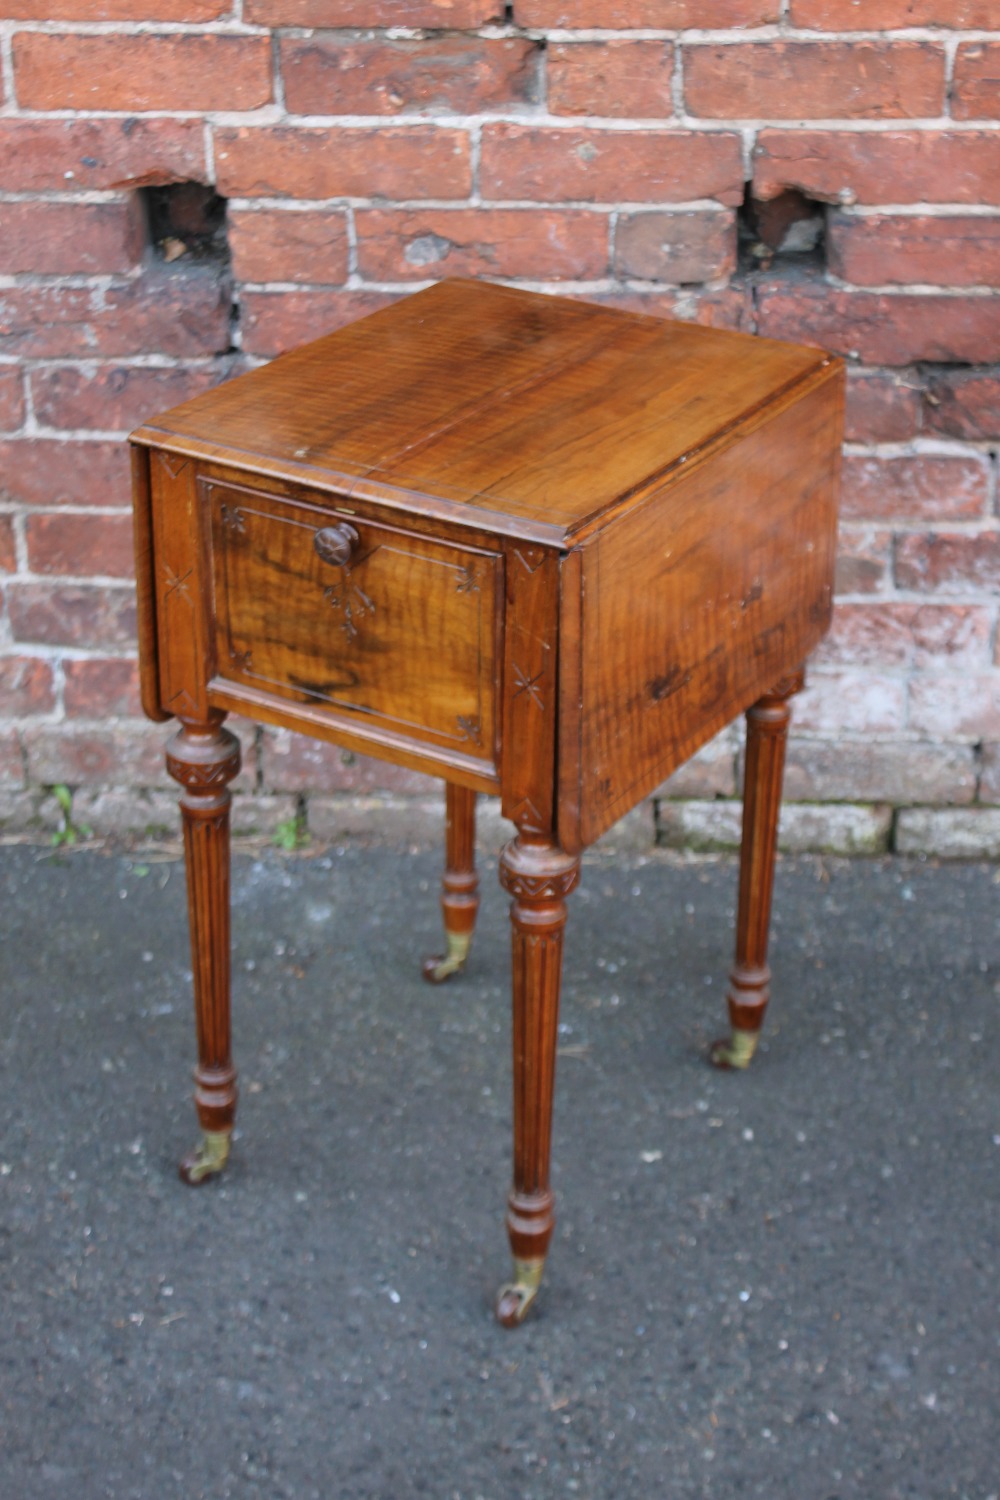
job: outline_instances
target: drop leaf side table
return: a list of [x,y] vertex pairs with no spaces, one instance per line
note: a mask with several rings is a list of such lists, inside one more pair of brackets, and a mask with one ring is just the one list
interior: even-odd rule
[[240,768],[240,744],[223,722],[232,711],[443,777],[446,784],[445,953],[423,969],[436,982],[462,968],[476,916],[475,794],[494,793],[518,832],[500,856],[500,881],[512,897],[514,1173],[506,1215],[515,1271],[496,1302],[501,1323],[518,1324],[537,1292],[555,1218],[548,1174],[565,902],[578,881],[580,853],[740,712],[748,721],[736,958],[728,994],[732,1033],[712,1050],[716,1065],[742,1068],[750,1061],[768,1001],[767,937],[789,700],[802,683],[802,663],[830,623],[843,395],[843,367],[824,352],[461,279],[431,287],[151,420],[132,435],[143,705],[152,719],[180,721],[166,753],[169,773],[181,784],[197,1032],[196,1104],[203,1136],[180,1175],[197,1184],[224,1168],[237,1100],[231,1048],[228,784]]

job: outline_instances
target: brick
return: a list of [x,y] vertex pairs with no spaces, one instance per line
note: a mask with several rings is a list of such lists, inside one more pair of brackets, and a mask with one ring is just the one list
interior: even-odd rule
[[736,220],[733,211],[707,212],[654,212],[623,214],[618,221],[615,234],[614,271],[621,276],[678,284],[708,281],[729,275],[736,269]]
[[922,393],[912,373],[902,376],[880,373],[865,373],[860,375],[850,374],[847,382],[846,397],[845,436],[848,441],[874,443],[907,441],[920,433],[923,423]]
[[219,192],[228,197],[285,197],[317,199],[343,197],[414,199],[419,197],[466,198],[471,190],[470,142],[465,131],[421,125],[380,128],[303,128],[285,127],[221,129],[216,132],[216,157]]
[[15,504],[52,508],[66,505],[77,506],[126,507],[130,502],[130,478],[129,457],[125,445],[119,442],[62,441],[40,438],[22,438],[6,442],[0,441],[0,499]]
[[731,132],[601,130],[581,127],[548,128],[499,123],[483,126],[480,177],[483,199],[524,199],[543,202],[671,203],[712,197],[733,208],[743,202],[744,185],[740,138]]
[[959,370],[944,370],[931,374],[924,397],[924,423],[927,429],[944,436],[976,441],[1000,440],[1000,371],[982,372]]
[[807,119],[863,119],[922,118],[940,115],[944,104],[945,52],[938,44],[911,41],[783,42],[720,45],[693,45],[684,47],[684,96],[689,113],[709,118],[736,119],[776,118]]
[[55,707],[55,695],[51,662],[32,656],[0,656],[0,713],[13,717],[28,716],[51,713]]
[[839,736],[835,743],[796,738],[793,733],[788,749],[782,793],[785,801],[853,801],[891,803],[934,802],[956,804],[971,803],[976,792],[977,779],[975,757],[971,746],[929,744],[920,742],[863,740],[851,741]]
[[898,677],[866,670],[843,669],[835,673],[815,671],[808,678],[806,688],[795,700],[794,719],[797,731],[832,738],[845,734],[891,734],[903,728],[906,721],[906,700],[905,685]]
[[36,369],[29,375],[36,419],[44,427],[127,432],[146,419],[214,387],[225,373],[224,367],[158,367],[115,365],[90,368],[70,365]]
[[624,29],[638,28],[677,29],[690,27],[707,28],[750,27],[778,21],[780,13],[779,0],[514,0],[514,18],[517,25],[536,26]]
[[397,797],[383,794],[367,797],[346,794],[328,797],[310,797],[307,806],[307,824],[311,840],[323,844],[331,843],[342,846],[353,843],[368,845],[373,843],[414,853],[440,850],[443,813],[440,797]]
[[836,212],[828,217],[827,252],[829,270],[841,279],[863,286],[890,284],[926,284],[946,286],[993,285],[1000,281],[1000,217],[970,216],[873,215],[861,217]]
[[137,661],[131,658],[91,658],[64,661],[64,705],[67,716],[102,717],[142,717]]
[[19,736],[15,730],[0,731],[0,787],[21,787],[24,783],[24,768]]
[[988,803],[1000,803],[1000,743],[988,743],[981,746],[980,763],[980,778],[977,796],[980,801]]
[[958,596],[989,596],[995,593],[1000,572],[1000,532],[988,531],[980,533],[938,533],[901,535],[895,542],[894,573],[897,587],[916,592],[942,592]]
[[356,214],[359,271],[374,280],[423,280],[445,276],[499,276],[583,280],[604,277],[608,269],[608,220],[605,215],[584,210],[492,209],[432,209],[421,211],[361,211]]
[[897,852],[905,854],[923,854],[943,858],[971,859],[975,858],[994,859],[1000,857],[1000,809],[954,809],[911,808],[902,810],[897,817],[895,843]]
[[920,675],[913,678],[909,685],[909,723],[912,730],[936,740],[961,738],[973,741],[1000,738],[1000,673],[973,675],[951,673],[943,676]]
[[[128,22],[145,21],[201,23],[228,17],[232,10],[232,0],[44,0],[44,17],[45,21],[124,21]],[[38,0],[4,0],[4,18],[38,21],[41,7]]]
[[631,288],[597,294],[589,292],[581,295],[581,299],[645,315],[672,318],[705,326],[752,331],[753,310],[748,287],[744,284],[731,284],[724,287],[687,287],[681,290],[650,290]]
[[427,796],[434,786],[431,778],[425,774],[347,751],[339,747],[285,730],[265,728],[261,744],[261,761],[263,784],[271,792],[359,793],[365,796],[385,792],[401,795]]
[[816,200],[874,205],[892,203],[1000,204],[1000,135],[994,132],[898,131],[873,132],[764,129],[759,133],[754,154],[753,180],[755,197],[770,199],[789,189],[797,189]]
[[379,0],[374,4],[369,0],[244,0],[244,18],[249,22],[269,26],[332,28],[345,27],[398,26],[456,29],[470,28],[504,20],[505,7],[501,0]]
[[14,431],[23,424],[25,411],[22,375],[20,369],[9,367],[0,367],[0,431]]
[[546,53],[548,107],[551,113],[634,118],[669,118],[675,114],[672,91],[674,49],[670,43],[650,40],[634,41],[605,40],[600,42],[550,43]]
[[899,520],[955,521],[980,519],[987,513],[991,478],[988,459],[978,455],[961,456],[923,453],[889,458],[851,454],[844,457],[840,514],[846,520],[894,521]]
[[22,358],[123,356],[156,353],[180,357],[195,357],[227,349],[229,342],[230,295],[226,283],[211,269],[198,267],[179,272],[155,271],[132,281],[95,286],[31,285],[0,288],[0,354]]
[[[124,790],[95,790],[79,786],[74,792],[72,806],[72,819],[77,826],[87,828],[94,837],[138,835],[148,838],[176,839],[180,833],[180,815],[176,797],[171,792],[134,789]],[[231,832],[235,820],[231,817]]]
[[0,514],[0,573],[12,573],[16,571],[17,563],[13,516]]
[[836,594],[873,594],[882,592],[889,578],[891,539],[891,532],[868,528],[841,526],[839,536],[835,588]]
[[[955,61],[951,103],[952,113],[956,119],[1000,119],[1000,41],[960,45]],[[995,16],[992,24],[994,30],[1000,23]]]
[[13,640],[24,644],[59,645],[100,649],[134,647],[136,635],[135,591],[133,586],[78,584],[9,584],[6,590],[7,611]]
[[[828,853],[850,855],[880,853],[888,847],[891,814],[889,808],[845,805],[811,806],[807,804],[791,804],[782,807],[778,841],[779,849],[786,853]],[[665,846],[700,851],[740,848],[742,805],[738,802],[692,802],[660,803],[657,810],[657,842]]]
[[[81,723],[30,726],[22,732],[30,782],[48,785],[63,783],[73,787],[137,787],[176,788],[165,771],[164,752],[171,731],[165,725],[119,719],[91,727]],[[235,790],[250,791],[255,771],[252,725],[230,717],[226,727],[238,734],[243,746],[243,769],[230,785]]]
[[244,292],[241,299],[244,351],[257,357],[273,357],[320,335],[330,332],[397,300],[393,294],[362,291],[333,292],[296,290],[287,292]]
[[869,31],[910,27],[934,27],[992,29],[997,26],[998,20],[995,0],[791,0],[790,19],[794,26],[820,30],[862,30]]
[[127,515],[82,515],[71,513],[44,513],[27,516],[25,526],[31,572],[49,575],[131,578],[134,571],[131,516]]
[[5,274],[31,273],[48,275],[109,274],[129,271],[138,264],[143,252],[145,235],[138,203],[132,202],[90,204],[22,201],[0,203],[0,262]]
[[524,38],[485,38],[448,35],[420,39],[347,40],[320,32],[309,38],[282,39],[280,53],[288,113],[308,115],[392,115],[412,111],[473,113],[537,102],[539,45]]
[[994,617],[991,609],[984,605],[942,604],[883,601],[875,604],[837,602],[830,631],[810,660],[818,666],[870,667],[906,671],[977,671],[989,666]]
[[102,190],[160,184],[186,180],[207,181],[203,123],[197,120],[148,119],[48,120],[7,118],[0,121],[0,189],[20,192]]
[[758,331],[766,336],[813,344],[870,364],[905,365],[917,361],[984,363],[994,359],[1000,343],[1000,297],[848,291],[822,284],[790,281],[761,283],[757,291]]
[[21,108],[41,110],[64,109],[131,111],[219,111],[253,110],[270,102],[272,96],[270,46],[268,37],[164,33],[84,35],[18,32],[12,40],[15,88]]
[[348,269],[348,244],[346,215],[335,211],[326,211],[230,210],[228,218],[228,233],[234,273],[241,281],[260,282],[276,281],[338,284],[346,280]]

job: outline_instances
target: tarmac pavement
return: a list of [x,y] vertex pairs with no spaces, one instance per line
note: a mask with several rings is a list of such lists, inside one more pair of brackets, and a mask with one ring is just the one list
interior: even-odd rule
[[234,1044],[241,1075],[240,1125],[225,1178],[193,1191],[179,1183],[175,1164],[196,1135],[189,1076],[194,1051],[183,878],[174,850],[56,852],[14,845],[0,849],[0,1285],[0,1500],[551,1500],[750,1500],[996,1500],[1000,1492],[1000,1086],[998,1052],[1000,871],[991,866],[797,859],[779,866],[772,953],[774,996],[764,1043],[748,1074],[713,1073],[704,1054],[722,1026],[736,886],[731,860],[592,854],[570,905],[553,1153],[559,1220],[541,1298],[522,1329],[499,1329],[490,1302],[509,1265],[501,1221],[510,1162],[507,902],[487,870],[479,929],[466,975],[436,990],[421,983],[418,958],[438,945],[438,855],[379,847],[239,855],[234,862]]

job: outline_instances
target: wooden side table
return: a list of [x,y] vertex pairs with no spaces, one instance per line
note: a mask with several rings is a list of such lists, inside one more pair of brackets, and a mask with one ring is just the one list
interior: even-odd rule
[[507,1219],[515,1273],[497,1299],[500,1322],[518,1324],[536,1294],[554,1223],[549,1157],[565,901],[579,879],[579,854],[737,714],[747,710],[748,740],[736,960],[728,996],[732,1034],[712,1050],[717,1066],[747,1066],[768,1002],[767,936],[789,699],[802,684],[801,662],[827,629],[831,608],[843,384],[841,364],[822,352],[480,283],[449,281],[419,293],[154,419],[132,434],[143,701],[151,718],[180,720],[166,759],[182,793],[198,1045],[195,1094],[203,1141],[180,1169],[186,1182],[202,1182],[225,1166],[237,1098],[230,1040],[228,784],[239,768],[239,742],[222,724],[231,710],[446,778],[445,954],[424,969],[437,982],[462,968],[477,912],[473,843],[475,793],[497,793],[518,834],[501,854],[500,880],[513,897],[514,1164]]

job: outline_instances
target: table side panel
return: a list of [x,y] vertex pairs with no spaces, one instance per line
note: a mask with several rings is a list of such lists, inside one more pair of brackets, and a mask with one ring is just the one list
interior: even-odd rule
[[203,542],[199,525],[195,463],[189,458],[156,450],[150,459],[150,477],[158,654],[160,703],[165,713],[203,723],[209,711],[206,688],[215,666],[207,605],[209,596]]
[[558,704],[559,554],[554,550],[519,543],[508,548],[506,567],[506,612],[504,650],[502,784],[502,812],[524,832],[548,835],[554,831],[555,750]]
[[828,629],[832,606],[843,394],[842,372],[835,366],[830,376],[712,459],[670,485],[644,507],[625,516],[583,547],[583,664],[580,772],[581,839],[588,845],[804,657]]

